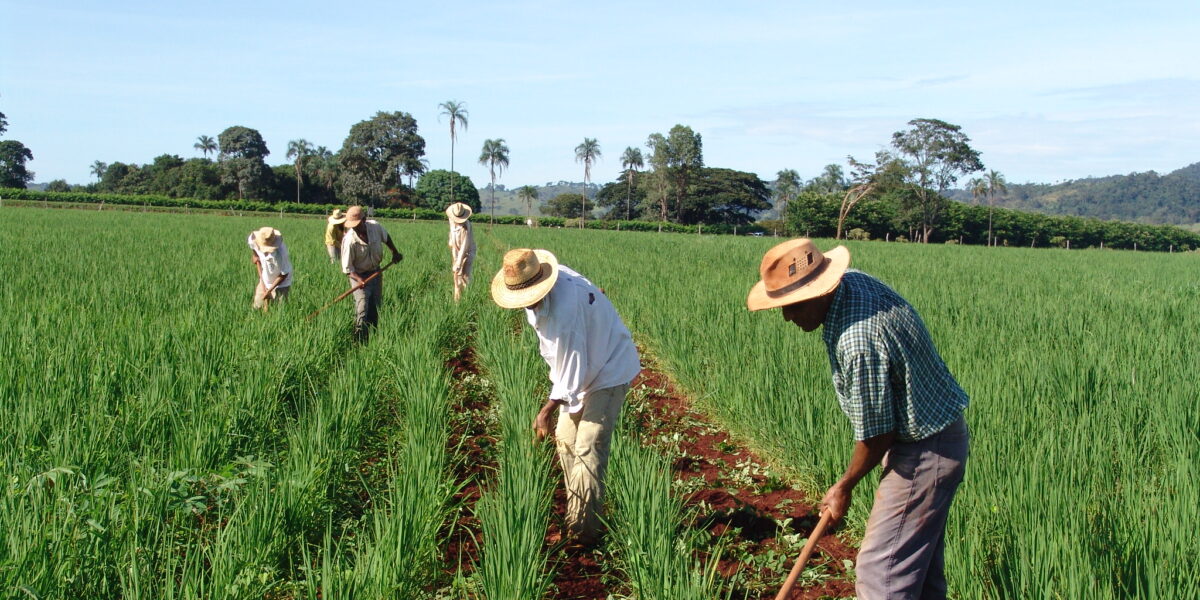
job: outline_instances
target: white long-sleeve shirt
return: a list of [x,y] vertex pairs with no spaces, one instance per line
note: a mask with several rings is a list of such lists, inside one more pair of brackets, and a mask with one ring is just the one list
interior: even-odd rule
[[452,253],[452,271],[466,274],[474,260],[476,252],[476,246],[473,236],[471,223],[468,221],[461,224],[451,223],[449,233],[448,244]]
[[558,280],[536,309],[526,309],[528,321],[539,337],[539,351],[550,367],[549,377],[553,385],[548,398],[565,401],[561,411],[571,413],[580,411],[589,392],[629,383],[641,369],[640,360],[630,334],[606,296],[588,280],[570,268],[560,265]]
[[283,240],[283,236],[280,232],[277,250],[271,253],[265,253],[260,250],[255,242],[253,231],[247,241],[249,246],[258,258],[261,268],[261,281],[268,288],[273,285],[280,274],[287,273],[287,277],[276,288],[282,288],[289,287],[292,282],[292,267],[286,245]]

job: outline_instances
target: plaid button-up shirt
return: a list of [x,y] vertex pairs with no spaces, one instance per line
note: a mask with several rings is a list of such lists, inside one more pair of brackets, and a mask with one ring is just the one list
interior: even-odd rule
[[891,288],[877,279],[858,270],[847,270],[837,290],[823,325],[823,335],[831,364],[833,383],[841,408],[850,420],[855,439],[860,441],[895,430],[898,441],[909,442],[921,440],[940,431],[958,419],[968,404],[968,398],[949,371],[938,353],[922,320],[913,307]]

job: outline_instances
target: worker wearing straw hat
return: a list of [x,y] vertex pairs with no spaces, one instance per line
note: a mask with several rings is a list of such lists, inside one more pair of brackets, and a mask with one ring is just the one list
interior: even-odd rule
[[595,544],[601,532],[601,512],[611,437],[632,379],[640,372],[640,361],[629,332],[604,293],[580,274],[559,263],[554,255],[546,250],[514,249],[503,256],[503,266],[491,282],[491,295],[501,308],[525,308],[527,320],[539,336],[539,351],[548,364],[552,389],[533,423],[535,439],[542,439],[549,435],[552,418],[558,413],[554,437],[564,476],[567,495],[566,519],[567,533],[583,548]]
[[350,206],[345,215],[345,234],[342,241],[341,258],[343,271],[347,274],[352,287],[360,287],[353,292],[355,304],[355,336],[363,341],[369,336],[369,332],[378,322],[378,311],[382,294],[382,278],[381,267],[384,244],[392,252],[392,262],[399,262],[402,258],[385,228],[374,220],[367,220],[361,206]]
[[247,243],[252,252],[252,260],[258,273],[258,278],[252,306],[256,309],[264,308],[270,300],[285,298],[288,294],[292,280],[292,267],[282,233],[271,227],[263,227],[250,233]]
[[325,232],[324,240],[331,263],[336,264],[340,262],[340,253],[342,241],[345,233],[345,227],[346,215],[339,209],[334,209],[331,214],[327,217],[327,225]]
[[459,301],[462,293],[470,281],[476,250],[476,245],[473,236],[472,224],[468,221],[472,215],[472,209],[467,204],[456,202],[447,207],[446,212],[450,225],[448,246],[452,255],[452,272],[455,302]]
[[942,360],[920,316],[910,304],[883,282],[861,271],[849,270],[850,252],[843,245],[823,253],[808,239],[793,239],[769,249],[759,266],[761,280],[752,287],[746,302],[751,311],[781,307],[783,318],[810,332],[821,326],[831,366],[835,393],[851,425],[855,441],[850,462],[843,476],[826,492],[821,505],[836,521],[847,514],[855,485],[881,462],[883,471],[856,565],[857,597],[863,600],[886,598],[945,598],[944,535],[948,511],[965,471],[970,436],[962,414],[969,400]]

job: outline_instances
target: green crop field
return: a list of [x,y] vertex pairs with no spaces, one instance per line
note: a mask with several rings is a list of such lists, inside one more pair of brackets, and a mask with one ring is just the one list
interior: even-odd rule
[[[324,258],[321,218],[249,218],[6,207],[0,210],[0,412],[6,419],[0,450],[5,486],[0,507],[0,589],[13,598],[549,598],[556,558],[542,547],[558,475],[548,449],[530,445],[528,425],[545,389],[545,366],[519,312],[493,306],[486,287],[506,248],[545,247],[606,290],[638,341],[713,419],[816,497],[842,472],[851,448],[849,428],[833,396],[821,335],[806,334],[773,312],[748,313],[743,304],[761,257],[774,239],[477,226],[477,277],[461,305],[452,304],[444,224],[385,221],[406,259],[386,274],[381,326],[368,345],[350,344],[350,299],[307,322],[305,316],[347,288],[345,278]],[[853,264],[891,284],[920,311],[947,363],[971,398],[972,457],[946,533],[951,592],[957,598],[1200,598],[1200,567],[1194,559],[1200,521],[1200,360],[1200,255],[962,247],[850,242]],[[615,598],[703,598],[724,595],[722,581],[699,558],[671,553],[683,512],[662,458],[621,437],[611,473],[611,578]],[[291,298],[264,314],[249,309],[255,278],[245,237],[263,224],[283,230],[297,271]],[[447,362],[468,347],[478,364],[481,381],[467,382],[489,405],[473,411],[461,406],[463,379]],[[466,426],[487,431],[478,502],[468,499]],[[860,533],[874,486],[864,481],[842,535],[852,543]]]

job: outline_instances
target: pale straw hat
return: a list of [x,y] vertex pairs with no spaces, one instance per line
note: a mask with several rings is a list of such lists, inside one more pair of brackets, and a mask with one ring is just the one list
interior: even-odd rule
[[332,225],[343,224],[346,220],[346,214],[341,211],[341,209],[334,209],[331,214],[327,219],[327,222]]
[[554,286],[559,273],[558,262],[555,256],[548,251],[540,249],[523,249],[510,250],[503,258],[503,267],[494,277],[491,284],[491,293],[494,300],[500,307],[513,309],[531,306],[546,296]]
[[356,227],[364,220],[364,213],[361,206],[356,205],[348,208],[345,214],[345,227],[349,229]]
[[256,230],[253,235],[255,243],[259,250],[265,253],[275,252],[278,248],[279,242],[281,237],[281,233],[273,228],[268,226]]
[[448,206],[445,212],[450,221],[459,224],[466,222],[472,216],[473,212],[470,206],[464,203],[457,202]]
[[838,246],[823,255],[809,239],[800,238],[787,241],[773,247],[765,254],[760,265],[761,280],[752,287],[747,298],[747,307],[753,311],[780,307],[820,297],[836,289],[850,262],[850,255],[846,246]]

